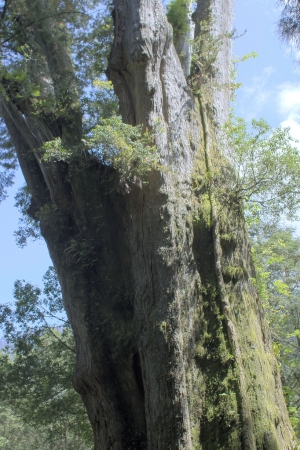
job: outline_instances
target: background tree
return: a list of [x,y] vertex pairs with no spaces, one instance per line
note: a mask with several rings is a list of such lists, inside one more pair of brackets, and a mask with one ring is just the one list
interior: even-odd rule
[[0,411],[0,446],[1,450],[21,450],[26,447],[35,450],[47,448],[48,447],[43,447],[43,443],[44,437],[40,430],[38,432],[33,428],[32,428],[27,425],[25,426],[21,419],[16,415],[10,405],[5,402],[1,402]]
[[298,300],[299,294],[299,238],[293,235],[293,230],[276,226],[263,231],[256,240],[253,248],[257,270],[259,275],[258,285],[272,332],[274,350],[280,362],[284,388],[289,410],[294,428],[299,436],[299,341],[299,304]]
[[233,116],[224,129],[224,144],[234,152],[235,165],[238,176],[231,195],[237,196],[243,200],[252,248],[253,261],[255,266],[256,278],[253,282],[257,287],[272,334],[275,353],[280,363],[280,369],[289,410],[295,430],[299,436],[299,354],[297,340],[299,325],[298,291],[299,279],[299,238],[295,235],[294,230],[283,224],[288,220],[297,220],[299,212],[299,151],[296,145],[297,143],[291,136],[288,128],[272,130],[265,120],[253,121],[251,133],[244,120]]
[[299,48],[300,40],[299,42],[300,22],[300,10],[299,3],[295,0],[289,0],[285,2],[281,0],[278,3],[283,5],[283,8],[280,20],[279,19],[278,26],[279,34],[283,41],[292,46],[296,46],[296,48]]
[[[292,138],[289,128],[282,128],[272,129],[264,119],[252,120],[252,129],[248,132],[249,126],[244,120],[233,115],[224,127],[223,145],[225,153],[231,150],[234,160],[234,166],[237,172],[237,176],[232,187],[232,195],[243,201],[250,233],[257,236],[267,224],[272,225],[287,220],[292,221],[298,219],[299,208],[300,164],[299,153],[296,140]],[[256,223],[259,227],[255,227]]]
[[[75,354],[73,338],[69,324],[63,318],[63,307],[58,283],[53,268],[49,268],[44,278],[45,283],[43,295],[39,289],[27,283],[19,281],[15,283],[15,297],[16,301],[14,306],[8,304],[0,306],[0,321],[9,345],[8,349],[0,355],[0,402],[2,410],[2,422],[0,427],[3,438],[3,449],[23,448],[40,449],[89,450],[93,445],[92,432],[85,409],[80,398],[71,385],[75,362]],[[25,428],[25,437],[30,440],[25,444],[23,436],[16,445],[15,441],[14,430],[20,435]]]
[[[13,0],[4,4],[2,16],[2,92],[0,112],[16,151],[31,197],[28,213],[39,225],[48,246],[62,288],[64,303],[74,334],[77,360],[73,383],[85,403],[94,432],[96,449],[158,448],[163,449],[292,449],[295,443],[283,398],[277,365],[252,279],[253,273],[241,202],[229,195],[236,175],[219,143],[221,126],[227,121],[229,109],[231,2],[198,2],[194,13],[196,49],[190,80],[186,80],[172,41],[172,31],[160,1],[118,0],[113,1],[114,36],[107,72],[119,100],[124,126],[116,118],[101,122],[94,132],[88,125],[102,113],[98,103],[86,107],[89,94],[84,75],[92,82],[96,63],[86,73],[84,62],[94,55],[85,39],[80,49],[75,45],[83,27],[90,34],[94,19],[84,3],[35,0]],[[104,63],[108,41],[104,39],[111,21],[103,19],[97,24],[104,56],[95,60]],[[147,150],[140,159],[137,148]]]

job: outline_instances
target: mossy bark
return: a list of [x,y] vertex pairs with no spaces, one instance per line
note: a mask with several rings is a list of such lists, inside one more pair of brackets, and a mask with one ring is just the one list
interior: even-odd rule
[[[96,450],[120,449],[176,450],[255,449],[260,450],[293,449],[295,444],[282,393],[279,374],[256,291],[251,283],[253,272],[241,205],[229,196],[230,182],[222,175],[213,184],[207,180],[207,173],[212,171],[213,155],[218,155],[218,129],[228,111],[228,92],[220,93],[203,73],[195,81],[203,96],[202,105],[187,83],[172,42],[172,30],[166,19],[162,4],[159,0],[115,0],[115,37],[108,72],[120,100],[121,111],[125,121],[152,129],[164,170],[151,172],[142,188],[131,182],[123,189],[116,171],[85,155],[75,156],[68,162],[44,162],[36,148],[60,132],[63,140],[75,148],[80,148],[80,106],[75,97],[70,102],[68,119],[59,128],[57,122],[35,118],[6,97],[1,100],[1,114],[14,141],[24,174],[33,194],[35,209],[62,287],[66,310],[73,329],[76,344],[77,364],[74,376],[74,387],[81,394],[94,430]],[[49,34],[51,23],[45,36],[42,29],[35,29],[37,42],[54,81],[61,67],[52,41],[56,33]],[[221,10],[227,14],[225,23],[229,24],[232,5],[223,1],[216,3],[198,2],[197,15],[205,5],[207,21],[212,14],[218,23],[222,21]],[[215,64],[222,64],[225,91],[229,71],[228,46],[226,42]],[[68,94],[70,70],[59,73],[61,84],[60,97]],[[216,193],[221,186],[223,203]],[[219,153],[218,162],[226,158]]]

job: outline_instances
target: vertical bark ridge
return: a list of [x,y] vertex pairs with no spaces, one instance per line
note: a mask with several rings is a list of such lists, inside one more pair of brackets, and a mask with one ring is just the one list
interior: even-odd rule
[[[110,194],[103,184],[99,183],[98,169],[90,167],[87,181],[86,175],[74,177],[72,185],[75,202],[72,206],[71,217],[73,230],[71,234],[69,221],[68,239],[85,239],[91,245],[90,249],[98,255],[97,261],[84,269],[76,260],[70,260],[65,256],[70,255],[68,248],[69,244],[62,236],[52,235],[55,231],[52,227],[44,228],[43,233],[48,241],[56,239],[57,244],[51,247],[51,255],[60,276],[67,312],[73,327],[76,345],[77,365],[74,377],[74,387],[81,394],[88,411],[95,435],[95,449],[120,449],[133,447],[139,449],[145,448],[145,422],[143,394],[133,361],[136,348],[131,332],[131,320],[132,314],[130,282],[131,278],[128,261],[128,251],[124,237],[124,223],[117,210],[120,199],[117,193]],[[78,235],[88,225],[90,234]],[[88,180],[90,186],[88,191],[83,189]],[[93,220],[95,211],[98,211],[98,221]],[[129,338],[128,348],[122,341]],[[60,223],[63,232],[67,228]],[[61,251],[62,245],[65,251]]]
[[18,121],[15,120],[15,114],[18,113],[15,109],[14,105],[9,105],[3,96],[0,100],[0,113],[10,135],[17,154],[19,163],[30,190],[34,193],[38,192],[43,193],[42,198],[38,198],[36,194],[37,206],[41,207],[48,200],[49,202],[49,194],[47,191],[46,184],[39,166],[31,150],[30,139],[29,143],[24,135],[23,128],[18,126]]
[[[137,213],[135,199],[133,199],[131,214],[134,218],[134,229],[130,241],[132,246],[135,293],[135,316],[141,324],[141,330],[138,337],[138,344],[144,380],[148,439],[148,448],[192,448],[189,413],[185,375],[184,348],[181,311],[182,294],[180,293],[184,267],[184,261],[190,266],[191,251],[187,248],[189,255],[182,258],[182,250],[177,249],[176,220],[182,222],[182,212],[176,211],[174,205],[180,189],[183,195],[189,195],[185,183],[188,183],[187,171],[191,171],[191,161],[187,145],[187,128],[182,124],[188,120],[186,114],[193,103],[171,40],[171,31],[166,21],[161,2],[151,1],[151,7],[133,2],[115,2],[116,17],[123,25],[123,36],[120,35],[120,27],[116,25],[116,48],[113,52],[110,63],[109,73],[121,65],[126,72],[126,80],[134,102],[134,109],[138,122],[155,129],[155,123],[159,118],[161,131],[156,134],[156,141],[165,164],[174,164],[174,158],[178,160],[176,181],[179,185],[175,187],[171,176],[164,174],[152,174],[148,179],[149,187],[143,187],[143,203],[145,207]],[[184,86],[186,91],[182,100],[178,103],[177,96]],[[166,365],[174,368],[173,372],[166,370]],[[136,250],[136,242],[140,242],[140,251]],[[162,366],[159,361],[170,361]],[[170,147],[171,141],[174,146],[172,151]],[[151,279],[155,278],[155,287]],[[118,51],[122,45],[123,52]],[[198,275],[193,273],[192,278]]]
[[[8,129],[15,130],[10,133],[17,142],[15,146],[21,166],[25,168],[25,160],[28,159],[28,153],[31,153],[35,158],[37,166],[41,172],[51,198],[53,204],[68,204],[69,199],[65,189],[63,187],[60,170],[57,163],[47,162],[42,158],[43,154],[40,150],[44,143],[53,139],[54,137],[49,127],[42,121],[34,117],[29,116],[25,119],[23,114],[19,110],[13,100],[6,99],[2,96],[2,116]],[[23,147],[21,140],[25,143],[28,150],[26,152],[18,150],[19,146]],[[28,178],[29,188],[32,183],[30,181],[31,175]],[[28,170],[24,172],[29,174]]]
[[228,118],[230,110],[230,65],[232,48],[230,36],[232,31],[233,13],[233,0],[198,0],[196,8],[193,17],[195,25],[195,38],[199,37],[203,31],[203,26],[210,29],[209,35],[214,39],[217,39],[223,35],[221,46],[216,59],[213,65],[213,69],[214,75],[210,74],[203,74],[204,76],[209,75],[208,85],[211,97],[211,102],[213,106],[213,111],[216,128],[224,125]]
[[202,121],[202,125],[204,136],[204,143],[203,143],[207,173],[211,174],[209,190],[209,195],[211,211],[211,216],[215,266],[217,284],[223,313],[226,323],[228,337],[230,344],[232,353],[236,361],[239,392],[241,400],[241,413],[243,430],[244,450],[256,450],[255,438],[249,399],[247,393],[247,385],[245,379],[242,357],[236,329],[232,319],[231,306],[228,299],[222,271],[222,251],[220,235],[220,227],[216,203],[214,184],[214,170],[211,159],[211,142],[209,128],[206,111],[206,107],[203,101],[201,94],[198,94]]

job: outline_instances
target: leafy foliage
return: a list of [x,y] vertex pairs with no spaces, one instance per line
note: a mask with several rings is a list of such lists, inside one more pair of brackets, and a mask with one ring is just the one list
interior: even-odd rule
[[[237,57],[237,56],[233,57],[231,63],[231,72],[230,77],[231,81],[230,85],[231,93],[231,101],[235,102],[236,94],[236,90],[240,88],[242,85],[242,83],[236,81],[238,77],[238,68],[239,64],[247,61],[247,60],[256,58],[258,56],[257,52],[253,51],[253,52],[245,54],[241,57]],[[233,36],[232,36],[233,39],[237,37]]]
[[[90,160],[90,154],[104,165],[111,166],[120,174],[120,178],[132,181],[136,176],[142,176],[150,170],[158,167],[158,156],[152,138],[147,130],[142,131],[142,127],[134,128],[121,122],[117,116],[118,102],[111,85],[106,79],[104,72],[107,66],[107,60],[111,46],[113,33],[111,12],[109,2],[77,1],[68,0],[61,2],[57,5],[55,1],[48,2],[46,10],[41,10],[39,3],[35,2],[36,6],[33,19],[30,5],[19,0],[15,0],[6,7],[3,29],[6,57],[2,58],[3,65],[0,71],[2,75],[3,95],[13,97],[18,109],[25,114],[34,115],[34,121],[47,118],[53,137],[43,145],[43,160],[48,162],[55,161],[71,162],[72,157]],[[41,51],[40,44],[35,37],[37,26],[41,42],[59,40],[66,43],[66,49],[71,56],[75,76],[68,75],[60,76],[58,84],[49,72],[49,63],[44,59],[49,57]],[[80,110],[79,115],[83,114],[83,138],[80,145],[67,145],[75,140],[69,132],[64,138],[64,123],[69,123],[70,117],[76,109]],[[36,238],[38,234],[38,217],[27,218],[16,234],[20,246],[25,245],[28,237]],[[17,202],[21,209],[30,208],[30,195],[23,190],[18,196]],[[17,21],[12,20],[15,16],[23,18]],[[65,74],[72,69],[66,66]]]
[[[105,79],[105,70],[113,36],[111,11],[108,1],[83,0],[79,2],[71,0],[46,2],[44,9],[37,1],[28,2],[21,0],[12,0],[3,4],[1,23],[1,63],[0,67],[1,95],[13,101],[21,113],[28,116],[37,124],[41,120],[46,120],[54,136],[60,135],[64,124],[70,120],[70,111],[78,110],[78,97],[79,97],[81,113],[84,117],[83,126],[84,133],[89,133],[92,127],[98,122],[100,117],[106,117],[117,113],[118,103],[112,89],[99,88],[95,82],[99,79]],[[47,58],[41,49],[41,42],[46,41],[51,42],[55,39],[65,44],[65,51],[71,56],[73,67],[66,67],[64,80],[58,75],[59,83],[50,75]],[[0,174],[0,200],[5,198],[5,188],[11,184],[16,164],[16,155],[4,127],[1,123],[0,136],[0,165],[4,169]],[[36,39],[37,29],[40,37],[40,43]],[[52,146],[59,143],[54,139]],[[71,74],[74,68],[75,77]],[[64,95],[67,89],[68,95]]]
[[[51,444],[51,441],[46,443],[47,439],[43,432],[27,425],[24,425],[23,421],[15,414],[9,403],[9,400],[0,402],[0,450],[22,450],[26,449],[35,450],[48,450]],[[63,448],[60,444],[57,448]]]
[[299,303],[300,287],[300,238],[294,235],[293,230],[287,227],[272,226],[260,228],[260,233],[253,242],[253,251],[255,262],[256,272],[259,276],[257,282],[260,295],[263,302],[273,339],[273,348],[281,366],[283,386],[293,426],[299,437],[300,435],[300,307]]
[[39,343],[46,331],[51,333],[52,325],[50,327],[49,322],[51,321],[64,327],[68,327],[68,323],[65,318],[64,310],[58,281],[53,267],[50,267],[44,277],[44,291],[24,281],[16,280],[14,287],[14,295],[15,301],[14,305],[10,304],[4,304],[0,305],[0,322],[7,340],[13,344],[15,349],[22,352],[23,347],[26,351]]
[[[153,139],[153,135],[147,130],[143,131],[143,126],[133,126],[123,123],[119,116],[114,116],[106,119],[102,118],[99,122],[90,132],[89,136],[84,139],[85,150],[103,164],[111,167],[118,172],[121,180],[133,181],[137,176],[141,177],[151,170],[159,167],[158,163],[159,159],[159,155]],[[43,159],[47,161],[69,161],[77,154],[69,151],[64,146],[60,137],[46,143],[43,145],[44,155]]]
[[288,128],[278,128],[274,130],[262,119],[252,121],[252,132],[248,132],[246,122],[242,119],[233,116],[225,128],[224,148],[231,149],[238,176],[232,188],[236,195],[244,200],[248,216],[275,222],[284,217],[290,220],[296,219],[300,202],[300,155],[295,141],[291,136]]
[[200,31],[198,35],[191,42],[192,57],[191,60],[191,69],[190,76],[188,80],[189,84],[193,91],[197,94],[202,91],[204,92],[206,87],[209,83],[216,89],[220,90],[225,89],[236,89],[238,85],[232,82],[230,86],[220,82],[219,79],[220,69],[216,63],[218,55],[227,40],[232,40],[235,36],[235,29],[230,33],[218,33],[215,29],[213,19],[203,20],[199,23]]
[[199,76],[202,82],[207,82],[208,78],[215,78],[217,75],[217,68],[214,66],[219,52],[226,38],[231,37],[227,34],[220,34],[216,36],[213,35],[212,30],[213,24],[209,21],[201,21],[200,26],[201,31],[198,37],[192,41],[192,62],[191,71],[192,77],[189,84],[193,85]]
[[4,126],[0,122],[0,185],[0,201],[6,198],[6,188],[13,184],[13,179],[14,173],[17,167],[17,160],[14,151],[13,147],[9,138],[6,130]]
[[50,268],[45,275],[43,295],[40,289],[28,283],[16,281],[14,294],[16,301],[15,306],[9,305],[0,305],[0,320],[7,341],[13,345],[13,354],[9,351],[0,355],[0,401],[4,409],[8,398],[10,411],[18,420],[30,427],[34,427],[40,431],[39,448],[48,448],[49,442],[56,448],[86,450],[92,447],[91,437],[92,435],[83,404],[72,386],[72,378],[75,362],[75,353],[72,333],[64,316],[60,290],[54,269]]
[[91,433],[84,408],[78,395],[74,390],[71,383],[72,370],[74,366],[74,356],[66,347],[60,343],[60,338],[69,343],[72,342],[70,331],[65,330],[61,333],[55,330],[43,334],[36,345],[29,349],[19,345],[13,356],[13,361],[8,354],[2,354],[0,360],[1,373],[0,377],[1,383],[0,393],[2,401],[9,398],[9,403],[13,411],[21,418],[24,423],[41,429],[45,436],[46,440],[51,439],[58,442],[65,439],[63,434],[67,433],[68,439],[73,441],[73,446],[76,441],[85,448],[91,447]]
[[32,197],[29,190],[26,185],[19,189],[15,197],[15,205],[18,209],[21,214],[21,218],[19,220],[19,225],[18,230],[14,232],[15,237],[17,245],[22,248],[27,245],[27,239],[35,240],[40,239],[41,235],[40,234],[39,222],[37,217],[30,214],[30,210],[32,205]]
[[86,132],[86,136],[90,133],[94,126],[96,126],[99,122],[100,118],[105,119],[118,115],[118,100],[114,92],[111,82],[106,81],[96,78],[93,82],[93,89],[90,90],[88,94],[82,98],[82,106],[84,113],[84,129]]
[[174,39],[175,43],[179,36],[183,35],[187,32],[189,27],[188,18],[188,14],[191,0],[171,0],[167,6],[167,16],[169,23],[173,26]]
[[269,323],[273,339],[273,348],[281,367],[283,385],[292,423],[296,432],[300,435],[300,311],[298,302],[300,282],[300,238],[295,236],[292,229],[280,224],[285,219],[291,220],[297,218],[300,198],[300,158],[299,151],[288,129],[278,128],[274,130],[263,120],[252,121],[252,132],[248,131],[246,121],[233,116],[225,128],[224,147],[233,151],[233,157],[237,174],[232,179],[232,194],[243,200],[252,246],[252,254],[256,273],[256,277],[253,281],[257,288]]
[[142,176],[154,168],[158,167],[159,156],[151,134],[148,130],[143,131],[142,126],[133,127],[130,125],[123,123],[120,117],[115,116],[111,118],[101,120],[99,124],[93,129],[91,139],[87,141],[91,149],[91,153],[97,156],[103,163],[111,166],[117,170],[123,179],[132,180],[134,176]]

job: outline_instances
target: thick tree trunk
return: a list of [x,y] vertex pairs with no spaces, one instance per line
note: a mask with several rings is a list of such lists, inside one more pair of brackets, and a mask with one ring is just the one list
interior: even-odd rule
[[[252,269],[240,205],[225,201],[220,209],[216,192],[221,182],[226,193],[231,185],[225,176],[206,184],[207,172],[213,172],[218,136],[216,129],[226,120],[228,109],[229,43],[220,48],[213,79],[199,73],[195,76],[196,95],[188,85],[172,42],[172,29],[168,23],[160,0],[115,0],[115,35],[108,73],[119,99],[123,119],[132,125],[140,124],[153,130],[164,170],[151,172],[144,187],[131,183],[129,192],[122,192],[116,172],[91,159],[82,163],[76,157],[68,163],[44,163],[35,148],[57,135],[55,124],[30,122],[14,104],[2,98],[1,114],[13,138],[27,182],[31,187],[42,230],[61,283],[66,310],[74,331],[77,359],[74,386],[82,396],[94,430],[96,450],[147,449],[257,450],[294,449],[294,440],[282,394],[279,374],[255,290],[251,283]],[[232,5],[224,0],[199,3],[195,16],[199,22],[215,16],[215,30],[229,31]],[[61,67],[57,62],[50,36],[36,28],[37,39],[48,63],[50,76],[54,79]],[[80,136],[72,131],[72,122],[65,120],[61,131],[64,141],[80,144]],[[79,114],[74,96],[69,107],[78,131]],[[72,78],[68,69],[58,75],[69,83]]]

